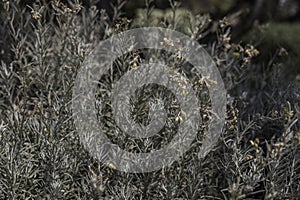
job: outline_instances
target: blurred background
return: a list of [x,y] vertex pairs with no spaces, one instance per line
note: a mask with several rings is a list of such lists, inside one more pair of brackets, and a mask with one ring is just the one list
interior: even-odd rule
[[[205,14],[209,13],[212,20],[219,20],[225,17],[228,19],[232,28],[231,37],[232,41],[238,43],[242,41],[245,43],[251,43],[261,52],[254,62],[267,65],[270,59],[276,58],[274,61],[282,62],[286,66],[283,76],[287,79],[294,79],[300,72],[300,49],[298,45],[300,45],[300,0],[210,0],[180,0],[179,2],[182,8],[187,10],[195,15],[198,14]],[[147,7],[145,1],[128,0],[123,9],[124,15],[129,18],[138,18],[139,9]],[[154,6],[156,11],[167,12],[170,7],[170,0],[155,0],[150,4]],[[112,15],[111,4],[116,4],[117,0],[111,1],[99,1],[98,4],[99,7],[107,10]],[[212,23],[211,31],[215,30]],[[212,38],[204,38],[208,41]],[[207,41],[200,41],[205,43]]]

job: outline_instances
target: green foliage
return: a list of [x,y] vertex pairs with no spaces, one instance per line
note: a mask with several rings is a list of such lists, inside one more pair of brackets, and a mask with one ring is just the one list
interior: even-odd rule
[[298,45],[300,42],[300,37],[299,33],[300,29],[300,24],[296,23],[283,23],[275,23],[266,24],[255,27],[244,37],[244,41],[251,42],[255,44],[261,53],[257,59],[257,61],[266,65],[272,60],[272,63],[276,63],[273,68],[278,68],[280,72],[280,78],[284,87],[288,87],[286,83],[290,83],[294,81],[299,73],[300,75],[300,67],[299,69],[300,61],[300,51]]

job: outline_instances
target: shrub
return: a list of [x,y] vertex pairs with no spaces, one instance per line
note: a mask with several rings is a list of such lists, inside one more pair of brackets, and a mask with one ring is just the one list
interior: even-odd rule
[[[98,10],[96,6],[82,7],[78,1],[69,1],[65,3],[55,0],[49,3],[41,1],[25,6],[18,1],[1,1],[0,30],[1,36],[0,101],[0,143],[0,199],[197,199],[295,199],[299,196],[300,168],[299,95],[299,87],[291,85],[288,89],[280,89],[280,76],[274,67],[255,65],[249,61],[259,53],[251,44],[236,44],[231,42],[230,27],[226,18],[219,21],[210,19],[209,15],[185,15],[186,27],[174,17],[180,5],[172,1],[169,15],[156,25],[172,29],[183,30],[193,38],[202,43],[209,36],[216,39],[212,42],[204,45],[216,63],[225,83],[228,95],[226,123],[217,145],[203,160],[197,154],[207,123],[188,152],[172,165],[151,173],[135,174],[120,172],[112,164],[99,163],[85,150],[81,144],[73,122],[71,106],[73,83],[80,65],[92,49],[102,40],[134,26],[150,25],[152,7],[151,0],[147,5],[145,15],[133,20],[140,22],[131,24],[132,20],[125,17],[121,12],[123,3],[119,1],[114,7],[113,17],[109,17],[105,10]],[[111,71],[113,75],[101,78],[99,97],[106,99],[111,80],[115,80],[127,71],[139,65],[142,60],[151,59],[143,56],[146,52],[131,52],[113,63],[122,72]],[[140,123],[147,123],[148,103],[149,93],[155,86],[143,88],[133,101],[138,111]],[[124,143],[121,136],[108,133],[111,140],[125,148],[140,148],[144,141],[130,138]],[[177,55],[171,55],[160,52],[155,59],[168,59],[179,71],[181,60]],[[110,131],[113,127],[110,104],[103,111],[107,122],[103,127]],[[182,69],[182,73],[198,82],[202,79],[201,74],[190,74]],[[203,94],[207,94],[207,82],[194,87]],[[165,140],[156,140],[155,146],[164,145],[168,137],[174,136],[166,131]],[[209,99],[204,95],[201,100],[204,108],[209,107]],[[155,95],[159,95],[165,89],[157,87]],[[172,120],[176,122],[176,115],[171,115]],[[171,100],[164,103],[171,106]],[[269,66],[277,66],[270,61]],[[177,127],[169,127],[171,131]],[[149,150],[149,145],[143,150]]]

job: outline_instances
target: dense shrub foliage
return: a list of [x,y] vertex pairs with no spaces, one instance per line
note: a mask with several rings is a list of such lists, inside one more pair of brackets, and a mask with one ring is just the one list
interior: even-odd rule
[[[283,64],[270,60],[267,65],[251,64],[251,59],[259,54],[255,47],[249,44],[231,42],[230,25],[227,19],[217,20],[210,19],[209,15],[195,15],[180,8],[178,3],[171,1],[171,9],[163,13],[152,8],[151,1],[147,1],[147,8],[140,10],[135,19],[129,19],[121,11],[124,2],[118,1],[113,7],[113,14],[109,17],[105,10],[99,10],[92,3],[84,8],[79,2],[41,1],[28,5],[18,1],[1,1],[0,26],[0,109],[0,199],[233,199],[298,199],[300,195],[300,112],[299,108],[300,96],[300,81],[296,79],[287,84],[282,84]],[[100,41],[132,27],[159,26],[181,31],[199,41],[214,59],[225,83],[227,91],[227,116],[222,135],[213,151],[204,158],[200,158],[197,153],[203,133],[198,136],[188,152],[172,165],[151,173],[138,174],[124,173],[114,169],[118,167],[108,163],[99,163],[83,148],[73,122],[71,106],[73,83],[80,65],[88,54]],[[101,79],[99,97],[106,99],[111,81],[117,79],[121,74],[138,66],[142,60],[151,59],[141,52],[132,52],[117,60],[114,64],[119,71],[113,71]],[[148,111],[149,90],[156,89],[152,86],[139,93],[132,103],[136,105],[137,119],[145,124]],[[110,139],[124,148],[130,148],[134,151],[137,145],[142,145],[144,141],[129,138],[124,145],[125,136],[109,133]],[[108,121],[102,126],[109,132],[113,127],[111,111],[108,104],[101,119]],[[194,74],[195,88],[205,94],[209,81],[204,82],[200,74]],[[174,67],[180,69],[181,60],[180,56],[161,53],[160,56],[172,63]],[[156,147],[165,144],[171,135],[167,133],[164,138],[155,142]],[[204,109],[209,106],[209,100],[201,96]],[[209,121],[209,113],[202,112],[202,116]],[[179,115],[171,115],[174,121],[180,121]],[[207,37],[213,38],[213,42],[205,43]],[[155,95],[159,95],[162,88],[157,89]],[[172,101],[164,103],[172,107]],[[206,131],[204,122],[202,132]]]

